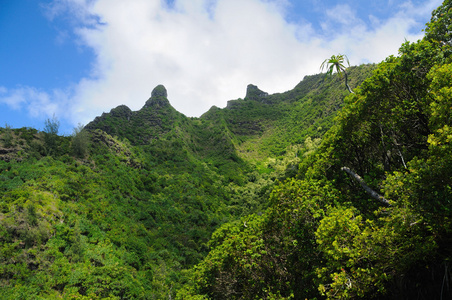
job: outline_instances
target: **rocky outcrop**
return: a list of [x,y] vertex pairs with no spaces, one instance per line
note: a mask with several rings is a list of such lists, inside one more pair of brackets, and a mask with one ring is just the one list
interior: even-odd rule
[[154,107],[152,108],[166,107],[170,105],[170,104],[167,98],[167,92],[166,88],[162,85],[157,85],[159,86],[155,87],[151,94],[151,96],[146,102],[144,107]]
[[239,109],[241,106],[241,102],[242,104],[243,100],[230,100],[226,102],[228,103],[227,104],[226,108],[229,109]]
[[268,93],[265,92],[261,90],[256,86],[251,84],[250,83],[247,87],[247,90],[245,100],[263,101],[264,100],[268,97]]
[[98,145],[102,144],[106,146],[110,151],[120,159],[120,161],[125,163],[130,166],[134,168],[140,168],[141,164],[136,160],[134,160],[131,150],[123,143],[119,141],[105,132],[101,130],[95,130],[91,132],[91,142]]

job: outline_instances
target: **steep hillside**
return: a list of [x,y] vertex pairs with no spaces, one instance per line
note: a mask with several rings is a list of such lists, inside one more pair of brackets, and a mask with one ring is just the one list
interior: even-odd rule
[[[57,136],[58,121],[49,119],[43,132],[31,128],[13,129],[6,127],[0,130],[2,145],[0,149],[0,297],[6,299],[68,298],[161,299],[175,295],[189,279],[186,272],[205,257],[209,250],[208,241],[212,233],[222,224],[236,220],[251,213],[262,213],[268,206],[268,196],[276,180],[295,175],[299,154],[306,150],[305,137],[320,138],[326,129],[317,129],[330,123],[342,102],[343,90],[338,80],[326,80],[322,74],[305,78],[294,90],[270,96],[250,84],[244,99],[230,101],[224,110],[214,107],[200,118],[188,118],[171,107],[165,87],[157,86],[141,110],[133,112],[123,104],[97,118],[70,137]],[[371,66],[353,68],[352,74],[358,81],[369,74]],[[293,126],[298,134],[282,135],[284,128]],[[300,121],[293,117],[296,111],[307,114]]]
[[447,0],[435,13],[422,42],[402,44],[399,57],[390,57],[378,65],[365,65],[347,68],[349,83],[356,93],[351,96],[339,76],[327,77],[323,74],[307,76],[291,91],[271,95],[250,84],[243,99],[230,100],[225,108],[213,107],[199,118],[188,118],[171,107],[165,86],[157,86],[139,111],[133,111],[123,104],[101,115],[83,128],[76,129],[73,136],[57,136],[58,120],[48,120],[44,130],[0,128],[0,299],[250,299],[361,298],[406,299],[451,296],[451,179],[451,92],[450,24],[451,6]]
[[[239,152],[239,156],[248,161],[257,162],[264,160],[269,157],[282,157],[291,145],[297,145],[302,146],[308,136],[312,139],[319,138],[333,125],[333,119],[337,112],[342,106],[343,100],[347,93],[342,84],[337,78],[333,79],[326,78],[324,74],[307,76],[292,90],[283,93],[270,95],[260,90],[255,85],[249,85],[244,99],[228,101],[227,108],[221,109],[213,107],[200,118],[210,120],[218,124],[223,124],[234,136],[233,140]],[[371,75],[374,65],[362,65],[362,66],[350,68],[351,86],[356,87],[366,78]]]
[[[341,106],[346,92],[338,79],[329,79],[321,74],[306,77],[293,90],[278,94],[270,95],[250,84],[247,89],[245,99],[229,100],[227,107],[222,109],[213,107],[200,118],[188,118],[178,112],[170,105],[165,87],[160,85],[153,90],[150,98],[140,111],[132,111],[123,104],[95,119],[84,128],[88,130],[101,130],[113,136],[130,141],[132,145],[141,147],[151,160],[158,164],[170,161],[205,163],[225,177],[226,181],[232,181],[241,186],[247,182],[246,173],[252,172],[258,166],[259,173],[284,172],[284,168],[296,166],[298,155],[309,150],[310,143],[305,143],[307,138],[314,140],[317,145],[318,140],[332,124],[332,120]],[[372,73],[374,66],[364,65],[350,69],[351,86],[355,87]]]
[[323,138],[321,144],[305,155],[299,166],[298,175],[274,186],[269,198],[270,206],[261,214],[253,214],[223,225],[213,233],[209,243],[211,250],[206,258],[191,270],[192,280],[179,291],[176,299],[452,299],[452,293],[452,109],[452,1],[446,0],[433,14],[425,30],[425,38],[414,43],[405,42],[399,49],[399,57],[391,56],[377,66],[373,74],[345,98],[344,105]]

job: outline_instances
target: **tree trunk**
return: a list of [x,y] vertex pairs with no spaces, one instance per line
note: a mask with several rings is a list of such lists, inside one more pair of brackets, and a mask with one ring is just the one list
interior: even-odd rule
[[345,80],[345,84],[347,88],[350,93],[354,94],[354,93],[348,84],[348,75],[346,71],[344,69]]
[[343,167],[340,169],[344,171],[347,173],[352,176],[355,180],[359,182],[363,189],[373,198],[383,203],[383,204],[390,205],[389,201],[379,194],[369,187],[365,182],[362,177],[357,174],[347,167]]

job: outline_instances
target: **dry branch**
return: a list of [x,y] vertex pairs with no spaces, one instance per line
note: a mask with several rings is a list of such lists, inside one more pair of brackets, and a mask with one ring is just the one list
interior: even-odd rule
[[357,181],[358,181],[365,191],[373,198],[387,205],[390,205],[389,201],[379,194],[369,187],[365,182],[363,178],[351,170],[350,168],[346,167],[342,167],[341,169],[350,175]]

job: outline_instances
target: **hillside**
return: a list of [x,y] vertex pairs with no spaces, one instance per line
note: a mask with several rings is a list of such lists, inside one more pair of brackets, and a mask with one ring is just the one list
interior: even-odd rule
[[191,280],[178,294],[178,299],[442,299],[452,298],[450,262],[451,258],[452,166],[451,128],[452,116],[451,79],[452,71],[451,31],[452,1],[445,1],[433,14],[423,39],[414,43],[405,42],[401,47],[397,57],[389,57],[377,66],[373,74],[347,97],[333,124],[323,136],[320,144],[301,159],[296,178],[290,178],[275,185],[269,197],[270,206],[261,214],[251,214],[237,221],[224,224],[214,232],[209,243],[211,249],[207,257],[191,271]]
[[[208,242],[212,233],[222,224],[236,220],[251,213],[262,213],[268,206],[268,196],[276,180],[295,175],[299,158],[306,149],[305,138],[319,139],[330,125],[342,102],[344,91],[339,80],[327,79],[322,75],[308,76],[292,90],[281,94],[269,95],[250,84],[244,99],[231,100],[224,109],[213,107],[200,118],[188,118],[174,109],[169,102],[165,87],[157,86],[140,111],[132,111],[123,104],[100,116],[69,137],[58,136],[58,119],[48,120],[43,132],[30,128],[13,129],[6,127],[1,129],[2,147],[0,151],[1,234],[0,281],[2,299],[62,298],[111,298],[164,299],[169,292],[173,297],[188,279],[187,271],[205,257],[209,251]],[[373,66],[352,67],[355,86],[371,73]],[[290,127],[295,134],[280,134]],[[300,111],[302,119],[294,117]]]
[[326,77],[322,74],[307,76],[291,91],[271,95],[250,83],[243,99],[230,100],[225,108],[213,107],[199,118],[189,118],[173,109],[164,86],[156,86],[140,110],[133,111],[123,104],[97,117],[83,128],[75,128],[73,136],[58,136],[58,119],[47,120],[43,132],[30,128],[0,128],[0,299],[7,299],[424,299],[446,299],[452,297],[451,251],[452,239],[452,152],[451,33],[452,2],[446,1],[434,13],[423,40],[402,45],[397,57],[389,57],[378,65],[365,65],[347,68],[348,82],[355,93],[350,93],[339,76]]

